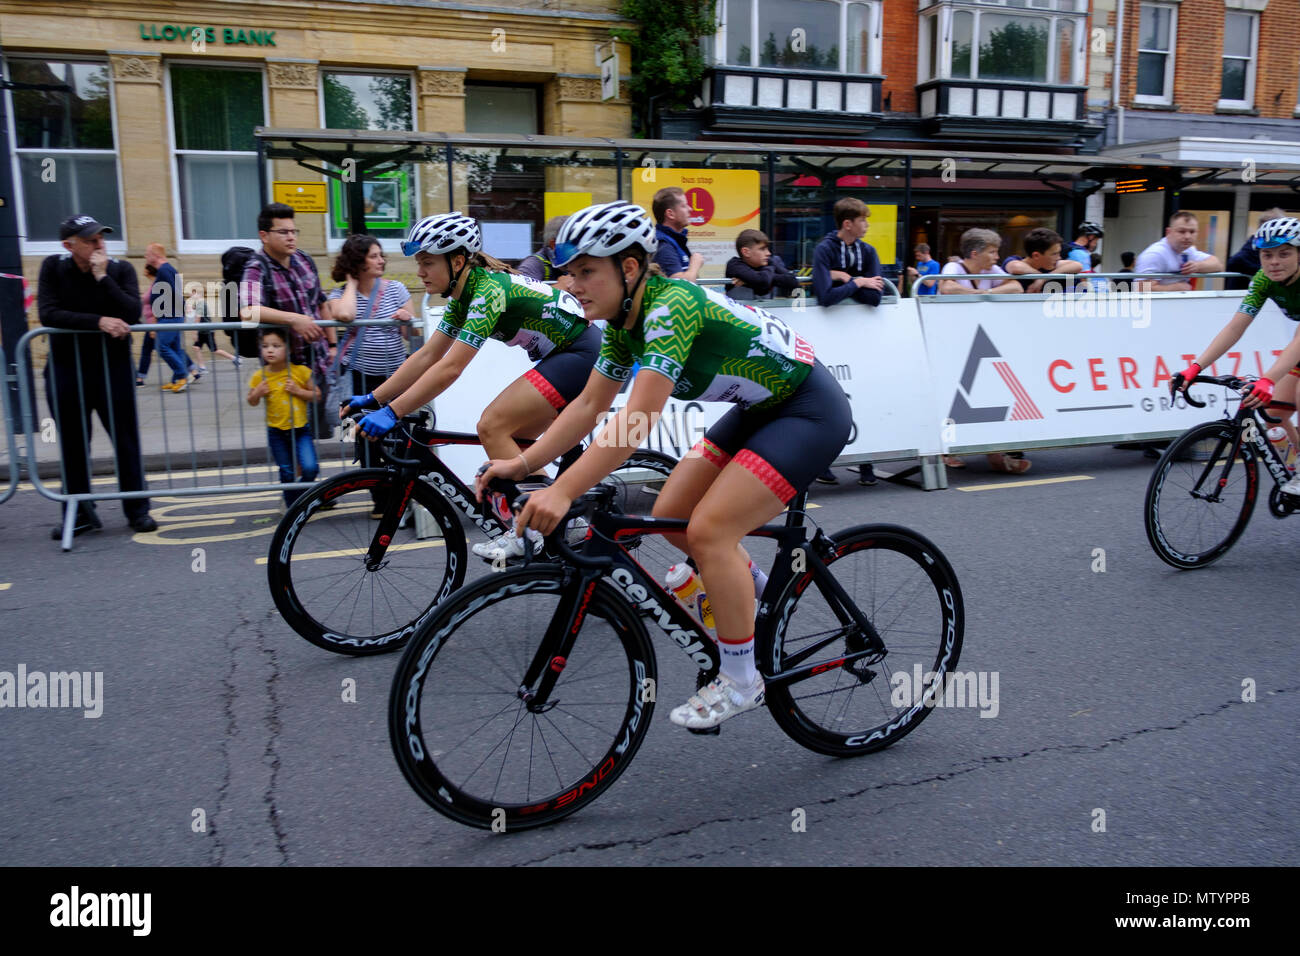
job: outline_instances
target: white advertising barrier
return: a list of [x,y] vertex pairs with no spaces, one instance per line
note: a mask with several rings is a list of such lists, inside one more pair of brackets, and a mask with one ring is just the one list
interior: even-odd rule
[[[1236,397],[1223,389],[1199,384],[1192,394],[1208,406],[1201,410],[1169,399],[1168,382],[1207,346],[1235,312],[1242,294],[1186,292],[1159,294],[1096,294],[986,297],[978,302],[964,296],[921,300],[920,309],[936,403],[935,418],[945,447],[960,452],[1169,437],[1198,422],[1219,416]],[[1239,343],[1206,374],[1261,375],[1295,333],[1295,326],[1271,302],[1257,317]]]
[[[773,317],[808,341],[848,395],[853,409],[854,427],[838,462],[906,459],[939,454],[939,427],[932,413],[927,360],[915,299],[901,299],[873,308],[856,304],[796,309],[785,300],[779,308],[760,307],[760,313]],[[523,350],[490,340],[454,385],[434,402],[440,428],[473,432],[482,411],[504,387],[531,367]],[[644,445],[679,458],[733,405],[670,399],[662,418]],[[447,447],[439,453],[462,477],[469,477],[485,458],[481,448]],[[626,403],[630,385],[617,396],[610,413]],[[748,304],[735,303],[735,307],[749,310]]]

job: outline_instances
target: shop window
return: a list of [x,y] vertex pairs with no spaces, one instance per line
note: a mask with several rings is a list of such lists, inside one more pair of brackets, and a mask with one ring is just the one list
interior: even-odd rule
[[169,77],[182,239],[225,241],[256,235],[256,219],[261,207],[254,127],[266,124],[262,75],[260,71],[175,65],[169,69]]
[[68,91],[20,89],[10,91],[17,184],[19,188],[26,243],[58,243],[58,223],[73,214],[87,214],[115,230],[111,237],[116,245],[124,241],[109,69],[106,63],[14,58],[8,64],[9,79],[17,84],[67,85]]

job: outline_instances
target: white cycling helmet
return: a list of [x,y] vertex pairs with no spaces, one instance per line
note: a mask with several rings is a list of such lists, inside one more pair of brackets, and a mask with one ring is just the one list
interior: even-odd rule
[[1287,217],[1269,220],[1260,226],[1254,235],[1252,242],[1254,248],[1258,249],[1273,248],[1287,244],[1300,247],[1300,219]]
[[580,255],[611,256],[638,244],[649,256],[654,254],[658,246],[654,223],[643,207],[621,200],[588,207],[570,216],[564,224],[556,238],[553,264],[563,267]]
[[403,255],[412,256],[420,252],[440,254],[462,251],[469,256],[482,250],[482,236],[480,226],[476,220],[456,212],[424,217],[412,227],[402,245]]

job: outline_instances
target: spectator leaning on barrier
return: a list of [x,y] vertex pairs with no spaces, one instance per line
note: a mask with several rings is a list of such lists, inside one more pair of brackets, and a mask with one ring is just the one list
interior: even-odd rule
[[[318,385],[326,382],[325,370],[334,357],[333,330],[329,336],[316,323],[317,318],[332,318],[315,264],[311,257],[297,248],[298,234],[292,207],[281,203],[270,203],[259,213],[258,228],[262,246],[262,254],[249,256],[239,288],[240,320],[288,326],[288,355],[291,364],[307,366],[315,371]],[[313,434],[324,434],[322,411],[318,404],[309,411]]]
[[[135,398],[129,327],[140,319],[142,307],[135,271],[128,263],[107,257],[102,234],[113,231],[87,215],[71,217],[60,225],[60,238],[67,252],[45,258],[39,275],[38,312],[41,323],[47,327],[86,330],[86,335],[52,337],[45,373],[46,396],[57,429],[64,474],[63,492],[69,495],[89,492],[88,455],[92,412],[96,413],[114,443],[121,492],[145,490]],[[123,510],[133,530],[144,532],[157,530],[146,498],[123,499]],[[73,530],[77,534],[103,527],[92,502],[80,506]],[[55,541],[63,535],[61,525],[50,534]]]
[[[1000,293],[1022,293],[1022,280],[1006,277],[1007,273],[996,263],[1001,244],[1000,236],[995,231],[979,228],[970,228],[963,233],[960,240],[961,257],[956,261],[951,261],[943,267],[941,274],[946,277],[940,283],[940,294],[969,294],[973,292]],[[1021,453],[991,453],[987,456],[990,468],[1012,474],[1022,474],[1031,468],[1030,461],[1017,456]],[[965,468],[965,461],[958,455],[943,455],[945,466],[953,468]],[[992,276],[985,279],[965,277],[982,275]]]
[[941,265],[931,257],[929,244],[921,243],[915,246],[914,252],[916,256],[916,267],[908,267],[907,272],[908,276],[914,280],[913,295],[934,295],[938,293],[938,279],[928,282],[920,281],[928,276],[936,276],[940,273]]
[[[1007,274],[1018,276],[1038,274],[1076,274],[1082,271],[1082,265],[1075,260],[1061,259],[1062,237],[1053,230],[1045,228],[1035,228],[1026,233],[1022,239],[1025,256],[1012,255],[1003,260],[1002,267]],[[1022,279],[1018,280],[1026,294],[1060,291],[1068,280]]]
[[[1250,235],[1239,249],[1229,257],[1225,271],[1241,273],[1242,278],[1230,278],[1225,280],[1225,290],[1243,290],[1249,288],[1252,278],[1261,270],[1259,251],[1253,246],[1254,236]],[[1281,209],[1275,207],[1265,212],[1258,225],[1291,215]]]
[[[179,274],[167,259],[164,245],[153,242],[146,247],[145,266],[154,266],[156,277],[150,288],[150,308],[159,325],[178,324],[184,322],[184,301]],[[186,390],[189,380],[191,362],[185,352],[182,332],[164,331],[160,328],[156,333],[156,351],[172,370],[172,381],[162,386],[164,391],[181,392]]]
[[539,281],[554,282],[558,288],[568,291],[572,281],[568,270],[555,266],[552,262],[556,238],[568,216],[555,216],[548,220],[543,229],[543,247],[521,261],[517,269],[519,273]]
[[771,293],[788,296],[799,286],[799,278],[787,268],[780,257],[771,252],[768,238],[761,230],[745,229],[737,236],[736,243],[737,255],[728,261],[725,271],[726,277],[732,279],[731,288],[744,287],[749,289],[757,296],[765,296]]
[[[853,197],[845,197],[834,203],[833,214],[837,230],[829,233],[815,247],[813,255],[813,285],[819,306],[829,306],[850,298],[857,303],[873,306],[879,305],[884,285],[876,249],[862,239],[867,230],[869,210],[863,202]],[[858,484],[868,486],[877,484],[872,464],[858,465]],[[839,483],[829,468],[815,480],[827,484]]]
[[[1185,276],[1201,273],[1222,271],[1222,264],[1218,258],[1194,248],[1199,226],[1195,214],[1181,210],[1171,216],[1163,238],[1144,249],[1137,257],[1136,273],[1180,273]],[[1154,285],[1155,291],[1189,291],[1193,289],[1192,279],[1181,279],[1169,279],[1134,281],[1134,288],[1139,291],[1151,289]]]
[[690,218],[690,207],[683,190],[678,187],[666,187],[657,191],[652,201],[652,211],[657,224],[656,235],[659,241],[654,260],[669,278],[696,281],[705,261],[700,253],[691,253],[687,245],[687,235]]

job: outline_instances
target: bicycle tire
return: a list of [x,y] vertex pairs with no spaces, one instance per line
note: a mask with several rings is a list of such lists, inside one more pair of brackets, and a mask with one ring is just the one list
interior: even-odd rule
[[419,532],[433,530],[408,507],[409,522],[395,531],[381,567],[369,572],[363,560],[378,523],[370,517],[373,490],[385,501],[396,492],[397,474],[385,469],[359,469],[321,481],[304,493],[284,515],[271,541],[267,562],[268,583],[277,609],[296,632],[317,647],[354,657],[395,651],[405,645],[436,604],[463,584],[467,565],[466,541],[458,516],[446,499],[425,481],[415,481],[412,501],[427,511],[436,524],[436,535],[421,540]]
[[1244,442],[1233,463],[1233,474],[1220,492],[1224,500],[1214,502],[1192,497],[1191,491],[1212,456],[1219,461],[1234,441],[1238,428],[1232,421],[1224,419],[1194,426],[1173,441],[1162,454],[1149,480],[1144,501],[1144,524],[1148,540],[1156,555],[1169,565],[1184,570],[1203,567],[1221,558],[1241,536],[1252,515],[1258,495],[1258,462],[1252,447]]
[[608,583],[598,581],[573,650],[564,665],[545,713],[531,713],[518,695],[524,674],[550,621],[569,571],[557,564],[536,564],[488,576],[461,589],[441,604],[408,645],[394,676],[389,703],[389,739],[403,776],[422,799],[440,813],[460,823],[484,829],[515,831],[551,824],[590,803],[620,776],[641,745],[653,714],[653,692],[643,701],[645,682],[656,680],[656,664],[649,638],[635,610]]
[[[791,685],[768,685],[767,706],[781,729],[801,746],[831,756],[858,756],[888,747],[913,730],[930,714],[933,686],[944,687],[959,660],[964,630],[964,604],[955,573],[943,554],[927,538],[898,525],[874,524],[851,527],[833,536],[834,552],[823,560],[836,579],[872,623],[886,644],[887,656],[878,661],[866,657],[844,664],[854,628],[844,626],[810,571],[792,577],[773,603],[773,612],[756,649],[768,675],[782,673],[790,656],[839,630],[845,634],[798,666],[814,665],[814,676]],[[914,687],[915,664],[936,677],[918,689]],[[907,693],[895,675],[906,675]]]

